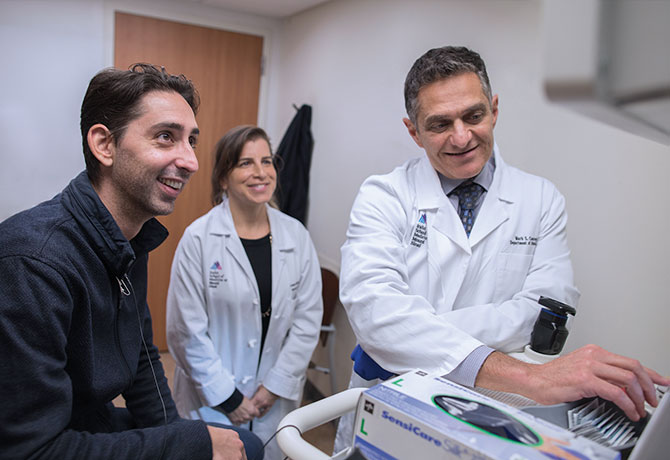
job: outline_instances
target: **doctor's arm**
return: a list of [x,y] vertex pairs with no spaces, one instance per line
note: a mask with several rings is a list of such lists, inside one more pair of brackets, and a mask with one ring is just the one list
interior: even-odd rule
[[[586,397],[599,396],[615,403],[634,420],[644,415],[644,400],[656,406],[654,383],[667,385],[669,381],[654,371],[643,366],[636,360],[614,354],[594,345],[588,345],[544,365],[525,364],[498,352],[490,353],[477,374],[475,384],[482,387],[521,394],[541,403],[550,404],[576,400]],[[542,295],[552,297],[575,306],[579,295],[573,284],[573,278],[566,238],[566,218],[564,197],[546,181],[542,200],[549,204],[541,217],[537,246],[522,289],[506,302],[466,308],[445,313],[444,317],[451,321],[492,347],[504,351],[512,351],[528,343],[533,324],[537,316],[537,299]],[[513,324],[515,314],[526,319],[518,322],[519,328],[508,327],[507,335],[493,335],[487,330],[488,325]],[[479,318],[486,317],[487,322],[475,321],[473,313]]]
[[597,396],[611,401],[621,408],[630,419],[635,420],[645,416],[644,401],[654,406],[658,404],[654,384],[670,385],[670,378],[664,377],[652,370],[641,365],[639,361],[609,352],[595,345],[587,345],[573,352],[542,365],[524,363],[499,352],[493,352],[484,363],[476,379],[476,386],[524,395],[542,404],[554,404]]

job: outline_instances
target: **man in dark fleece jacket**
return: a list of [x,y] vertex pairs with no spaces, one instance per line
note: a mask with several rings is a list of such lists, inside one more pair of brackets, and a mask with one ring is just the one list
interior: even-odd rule
[[[193,151],[199,134],[195,118],[199,100],[191,81],[148,65],[137,65],[128,71],[105,69],[92,79],[82,104],[81,125],[86,169],[53,199],[14,216],[0,224],[0,438],[0,458],[117,459],[246,459],[263,458],[261,442],[247,430],[209,426],[202,422],[181,419],[176,411],[152,337],[151,319],[146,302],[148,253],[166,239],[167,231],[153,216],[169,214],[180,191],[199,166]],[[115,408],[111,401],[122,394],[127,408]]]

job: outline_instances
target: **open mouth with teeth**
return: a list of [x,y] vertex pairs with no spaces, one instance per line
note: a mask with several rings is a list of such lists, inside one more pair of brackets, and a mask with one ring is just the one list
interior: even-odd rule
[[182,182],[175,180],[161,178],[157,179],[163,184],[175,190],[181,190],[184,184]]

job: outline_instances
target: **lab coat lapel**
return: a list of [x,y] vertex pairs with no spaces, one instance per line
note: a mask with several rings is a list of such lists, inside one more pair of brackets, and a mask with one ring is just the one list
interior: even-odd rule
[[281,224],[275,213],[278,212],[268,206],[268,214],[270,223],[272,238],[272,300],[273,308],[280,299],[278,288],[281,284],[279,281],[286,264],[287,253],[294,251],[296,245],[292,235],[281,228]]
[[225,250],[238,264],[258,294],[258,288],[254,273],[245,251],[235,229],[231,213],[226,198],[220,206],[221,208],[221,219],[219,219],[221,233],[224,237]]
[[510,183],[508,178],[506,166],[499,154],[497,148],[494,148],[494,155],[496,166],[493,181],[489,190],[486,194],[484,200],[478,214],[470,236],[470,245],[474,246],[492,232],[503,223],[510,218],[509,213],[509,204],[513,203],[512,194],[510,194],[510,188],[515,186],[515,184]]
[[[448,237],[452,242],[469,254],[471,253],[471,247],[466,234],[463,229],[463,225],[456,211],[449,201],[445,205],[438,209],[433,227],[438,232],[444,236]],[[445,247],[445,245],[437,244],[435,248],[439,249]]]
[[446,245],[439,244],[439,238],[447,237],[469,254],[470,252],[470,245],[457,213],[442,189],[439,178],[428,158],[424,156],[419,164],[415,183],[418,209],[423,210],[436,209],[435,215],[427,218],[427,226],[440,234],[433,235],[429,234],[429,243],[433,238],[436,243],[428,246],[438,251]]

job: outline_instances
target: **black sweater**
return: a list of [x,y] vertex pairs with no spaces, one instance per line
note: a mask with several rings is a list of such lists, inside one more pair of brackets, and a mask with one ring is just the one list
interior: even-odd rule
[[[212,459],[211,442],[204,422],[180,420],[169,391],[157,350],[152,341],[151,320],[146,302],[147,267],[148,253],[165,239],[167,232],[155,219],[148,221],[132,241],[128,242],[95,192],[86,174],[81,172],[56,198],[13,216],[0,225],[0,458],[115,459]],[[110,402],[121,393],[126,401],[128,423],[122,423]],[[165,405],[167,422],[150,367],[152,362]],[[140,326],[148,347],[148,355],[143,348]],[[122,292],[119,280],[123,281],[126,294]]]

